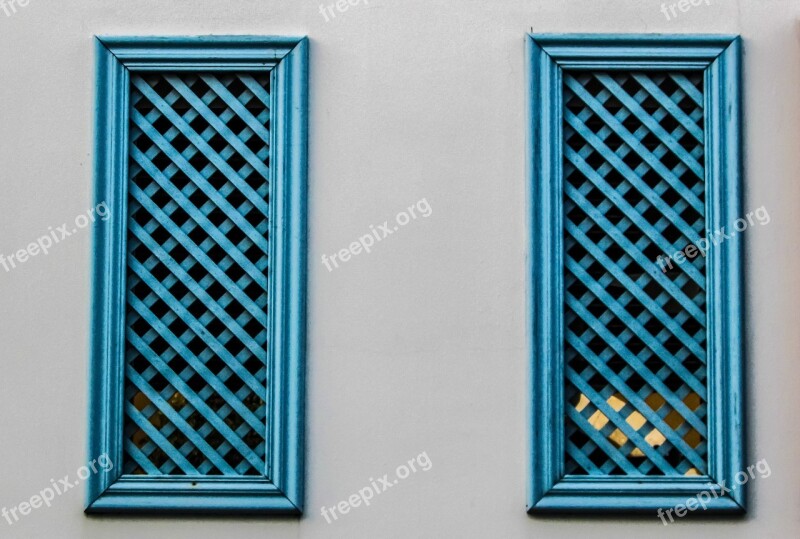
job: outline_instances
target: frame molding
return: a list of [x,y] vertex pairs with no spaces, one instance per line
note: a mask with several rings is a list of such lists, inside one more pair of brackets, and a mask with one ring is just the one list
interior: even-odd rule
[[703,70],[705,86],[706,225],[710,231],[729,225],[741,215],[741,38],[730,35],[666,35],[528,34],[527,41],[530,105],[528,154],[531,207],[530,321],[532,332],[531,383],[529,513],[580,512],[648,512],[673,507],[705,490],[721,494],[708,502],[708,512],[742,513],[745,509],[745,485],[741,485],[727,495],[709,483],[730,485],[735,475],[744,465],[742,306],[742,241],[726,241],[708,251],[707,263],[708,365],[708,414],[709,476],[678,478],[621,478],[564,475],[563,263],[562,225],[562,70]]
[[[93,242],[94,255],[89,413],[89,459],[107,453],[115,466],[109,474],[94,474],[87,479],[86,513],[172,512],[231,513],[300,515],[304,506],[304,412],[307,246],[306,215],[307,168],[308,42],[307,37],[235,36],[153,37],[96,37],[96,63],[95,202],[106,201],[112,214],[105,227],[95,227]],[[121,474],[123,429],[124,349],[126,250],[129,71],[242,70],[270,72],[271,82],[271,145],[270,286],[268,378],[271,382],[267,428],[268,455],[263,477],[187,476],[138,476]]]

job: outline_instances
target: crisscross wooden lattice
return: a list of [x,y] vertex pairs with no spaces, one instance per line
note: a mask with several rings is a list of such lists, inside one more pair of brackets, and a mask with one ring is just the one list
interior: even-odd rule
[[563,73],[564,250],[565,416],[565,473],[597,476],[694,475],[707,474],[706,315],[705,256],[699,256],[662,272],[656,262],[658,255],[668,256],[705,236],[705,217],[703,80],[701,72],[573,72]]
[[265,473],[267,394],[267,310],[269,138],[269,75],[265,73],[131,73],[127,266],[127,308],[124,473],[152,475],[261,475]]

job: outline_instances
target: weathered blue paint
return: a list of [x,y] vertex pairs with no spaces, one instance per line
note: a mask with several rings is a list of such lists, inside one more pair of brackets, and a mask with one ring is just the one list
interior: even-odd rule
[[[87,481],[86,513],[143,512],[194,512],[207,513],[300,514],[303,508],[304,466],[304,393],[307,251],[306,221],[308,74],[308,39],[302,38],[247,36],[202,36],[194,37],[101,37],[96,40],[97,83],[96,114],[95,198],[108,204],[111,217],[104,227],[95,228],[90,383],[89,452],[91,459],[106,453],[116,465],[110,474],[93,474]],[[268,243],[269,259],[267,342],[266,460],[260,464],[263,475],[238,476],[228,467],[228,475],[123,475],[126,301],[126,248],[129,184],[128,174],[130,85],[138,73],[153,72],[266,72],[270,78],[269,171],[256,161],[251,164],[269,174],[270,186]],[[256,421],[246,410],[241,410],[244,420]],[[179,460],[183,457],[176,448],[169,455]],[[246,447],[239,448],[253,458]],[[184,461],[186,471],[193,467]],[[253,122],[252,129],[263,129]],[[225,467],[219,457],[214,461]]]
[[[606,221],[603,231],[656,280],[679,300],[680,307],[706,330],[705,340],[688,335],[664,310],[663,305],[642,294],[635,281],[616,269],[580,228],[564,217],[567,204],[592,213],[594,207],[564,180],[565,159],[573,166],[582,166],[584,157],[565,147],[562,127],[585,129],[564,107],[564,87],[584,102],[658,173],[659,179],[681,194],[680,207],[671,207],[653,197],[649,199],[687,238],[728,226],[741,215],[741,40],[735,36],[699,35],[566,35],[528,35],[530,101],[531,277],[532,376],[531,381],[531,476],[528,500],[528,512],[642,512],[671,507],[710,489],[709,483],[729,482],[744,465],[742,306],[742,250],[741,237],[709,248],[705,262],[705,274],[687,266],[685,271],[706,293],[691,300],[660,275],[655,260],[647,259]],[[567,292],[565,270],[586,284],[635,333],[644,336],[640,328],[603,288],[592,283],[584,267],[565,255],[565,237],[582,245],[614,275],[671,334],[681,337],[681,343],[706,365],[704,383],[684,372],[681,378],[703,401],[704,421],[685,407],[682,399],[657,386],[663,382],[646,370],[637,370],[638,355],[629,351],[617,354],[675,408],[705,439],[705,444],[694,448],[685,445],[680,434],[663,432],[686,459],[676,467],[647,444],[565,363],[565,350],[571,346],[590,357],[594,369],[615,389],[621,388],[623,398],[641,408],[647,420],[668,432],[660,416],[645,406],[639,394],[626,389],[614,372],[566,328],[565,304],[591,321],[589,325],[616,343],[612,334]],[[702,154],[682,148],[625,93],[608,73],[635,73],[642,85],[653,85],[644,72],[698,72],[703,78],[702,129],[686,120],[684,132],[703,139]],[[610,456],[608,466],[597,466],[565,441],[567,421],[582,421],[580,415],[565,406],[565,386],[568,382],[585,394],[647,458],[648,467],[632,465],[601,435],[585,434]],[[608,114],[578,80],[585,73],[593,74],[614,97],[704,182],[704,201],[682,184]],[[745,490],[741,487],[709,500],[709,511],[738,513],[745,510]],[[648,187],[611,152],[600,148],[599,153],[614,165],[628,183],[647,193]],[[681,373],[682,367],[652,334],[642,339],[673,372]],[[678,213],[689,206],[705,219],[700,230],[685,223]],[[566,472],[567,454],[576,459],[571,465],[590,470],[580,475]],[[680,115],[676,105],[663,98],[661,105]],[[645,230],[665,246],[657,228]],[[596,223],[605,223],[602,211],[592,214]],[[697,468],[699,476],[683,475],[689,466]],[[582,134],[589,141],[594,135],[587,129]],[[588,166],[579,172],[592,174]],[[619,467],[612,476],[606,470]]]

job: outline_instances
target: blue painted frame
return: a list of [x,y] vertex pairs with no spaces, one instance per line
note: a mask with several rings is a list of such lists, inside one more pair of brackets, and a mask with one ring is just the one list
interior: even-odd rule
[[[96,202],[106,201],[112,214],[105,226],[95,228],[93,251],[94,255],[89,415],[89,459],[107,453],[116,466],[110,474],[94,474],[87,480],[86,513],[163,512],[241,513],[299,515],[304,507],[304,411],[307,247],[306,218],[308,78],[308,38],[299,37],[239,36],[201,36],[193,37],[97,37],[96,42],[96,64],[97,80],[95,150]],[[162,477],[122,475],[126,247],[129,71],[242,70],[270,72],[271,82],[271,168],[270,263],[269,368],[270,392],[267,433],[268,455],[263,477]]]
[[[530,114],[529,167],[531,187],[531,266],[530,271],[532,347],[530,480],[528,498],[528,513],[577,512],[647,512],[670,508],[710,489],[709,484],[726,481],[727,486],[744,464],[742,305],[742,241],[726,241],[708,251],[707,261],[709,476],[678,478],[614,478],[564,475],[563,263],[562,226],[562,70],[701,70],[704,74],[705,87],[706,165],[706,201],[707,229],[715,230],[741,216],[741,39],[734,35],[647,35],[529,34],[526,41],[529,66]],[[710,512],[742,513],[745,509],[745,491],[741,485],[734,492],[713,498],[707,505]]]

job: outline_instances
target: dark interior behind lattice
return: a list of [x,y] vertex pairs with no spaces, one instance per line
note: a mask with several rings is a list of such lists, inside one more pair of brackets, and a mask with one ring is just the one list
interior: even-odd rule
[[[269,73],[131,73],[130,142],[127,251],[127,310],[124,473],[155,475],[264,475],[267,430],[267,384],[268,230],[269,176],[254,166],[254,158],[269,168],[269,106]],[[186,96],[201,101],[205,108],[199,107]]]
[[[706,386],[705,256],[698,256],[663,273],[657,264],[657,256],[668,256],[706,235],[704,175],[696,170],[704,166],[704,140],[686,130],[685,123],[691,121],[703,133],[702,72],[564,72],[563,96],[565,300],[565,472],[576,475],[694,475],[707,473],[706,404],[698,391]],[[620,422],[644,439],[637,442],[620,429]],[[605,414],[597,405],[609,407],[613,414]],[[665,206],[680,218],[664,214]],[[637,395],[645,405],[630,402]],[[691,414],[694,426],[685,420]]]

